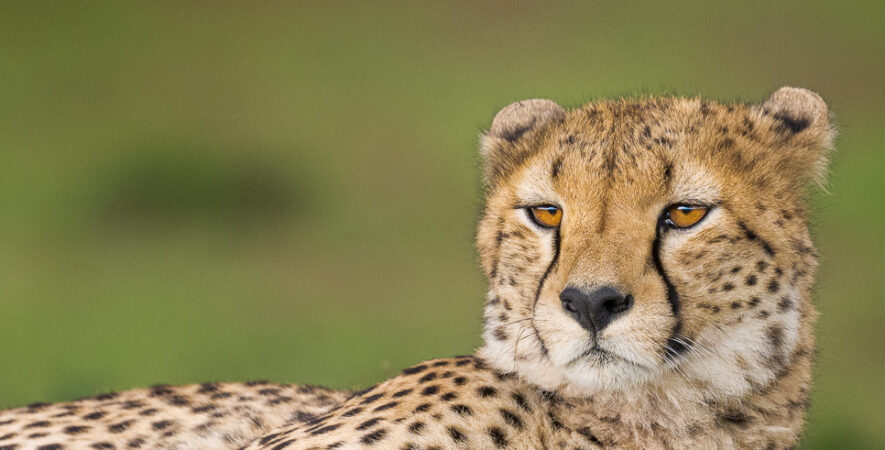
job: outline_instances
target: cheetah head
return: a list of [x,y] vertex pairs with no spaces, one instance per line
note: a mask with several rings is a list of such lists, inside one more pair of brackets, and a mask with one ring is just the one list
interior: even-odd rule
[[497,114],[481,145],[487,196],[476,243],[489,284],[482,357],[500,370],[514,372],[541,387],[578,395],[684,383],[723,395],[740,395],[767,385],[795,364],[808,364],[814,310],[808,298],[816,261],[805,219],[804,194],[810,181],[821,180],[833,134],[824,102],[818,95],[804,89],[782,88],[759,105],[721,104],[696,99],[660,98],[592,103],[570,112],[548,100],[529,100],[511,104]]

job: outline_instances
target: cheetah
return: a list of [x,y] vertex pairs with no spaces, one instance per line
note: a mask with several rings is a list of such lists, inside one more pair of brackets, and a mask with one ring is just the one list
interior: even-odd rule
[[502,108],[480,140],[486,198],[475,243],[489,284],[484,311],[483,345],[473,355],[426,361],[366,390],[351,393],[293,386],[230,384],[151,388],[55,405],[35,405],[0,413],[0,448],[218,448],[269,449],[382,448],[411,449],[474,448],[787,448],[797,445],[808,406],[816,313],[810,298],[817,258],[807,227],[806,192],[809,184],[822,183],[835,132],[824,101],[812,91],[784,86],[760,104],[726,104],[694,98],[657,97],[596,102],[568,111],[550,100],[525,100]]

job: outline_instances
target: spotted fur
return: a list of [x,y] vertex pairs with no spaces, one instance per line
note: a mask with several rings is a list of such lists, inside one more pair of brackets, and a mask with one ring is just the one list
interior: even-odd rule
[[[809,395],[815,310],[809,299],[817,258],[808,232],[804,199],[807,185],[822,179],[833,134],[825,105],[817,94],[798,88],[782,88],[760,105],[724,104],[698,99],[655,98],[598,102],[568,112],[549,100],[527,100],[501,110],[481,140],[487,196],[476,243],[489,286],[485,310],[484,344],[475,355],[428,361],[403,371],[399,376],[351,396],[322,390],[295,397],[298,387],[274,387],[294,401],[274,406],[256,388],[227,384],[226,390],[244,390],[247,406],[239,411],[234,400],[212,402],[195,387],[178,388],[184,393],[153,395],[151,390],[126,392],[118,398],[13,410],[0,414],[0,450],[6,441],[27,449],[50,444],[72,447],[123,448],[136,438],[143,447],[208,448],[206,435],[220,446],[244,445],[247,449],[368,448],[426,449],[459,448],[790,448],[800,437]],[[559,295],[567,288],[588,289],[606,285],[631,295],[630,308],[599,330],[583,328],[564,307]],[[688,230],[669,229],[661,216],[668,206],[688,201],[712,207],[704,219]],[[526,207],[551,204],[563,210],[561,225],[543,229],[531,220]],[[200,410],[204,403],[228,412],[213,422]],[[98,413],[111,414],[97,427],[86,417]],[[167,421],[176,434],[163,441],[167,427],[154,427]],[[138,413],[146,408],[158,410],[149,420]],[[126,401],[140,404],[127,414]],[[195,431],[205,422],[208,433]]]
[[341,403],[350,394],[319,387],[287,385],[264,382],[243,383],[208,383],[184,386],[157,385],[149,388],[101,395],[71,402],[50,404],[40,403],[0,412],[0,450],[36,449],[47,450],[72,449],[196,449],[235,448],[264,433],[283,425],[309,421]]

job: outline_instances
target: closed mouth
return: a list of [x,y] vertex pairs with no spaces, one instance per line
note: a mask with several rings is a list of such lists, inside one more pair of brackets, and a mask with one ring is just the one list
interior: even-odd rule
[[641,368],[647,368],[642,365],[635,362],[610,351],[603,349],[595,341],[592,346],[585,350],[579,355],[570,361],[566,366],[570,366],[580,361],[589,360],[599,366],[604,366],[613,364],[619,361]]

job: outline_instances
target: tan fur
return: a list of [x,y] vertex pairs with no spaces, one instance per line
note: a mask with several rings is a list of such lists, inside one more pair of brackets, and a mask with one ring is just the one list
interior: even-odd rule
[[136,448],[191,449],[234,448],[244,444],[256,436],[280,426],[309,420],[339,404],[349,394],[319,387],[286,385],[263,382],[244,383],[207,383],[199,385],[175,386],[158,385],[150,388],[109,394],[62,403],[49,404],[39,403],[0,412],[0,449],[113,449]]
[[[213,425],[214,436],[237,435],[231,445],[250,433],[255,439],[246,448],[600,448],[789,448],[800,438],[809,396],[815,310],[809,298],[817,259],[807,229],[804,199],[807,184],[821,181],[833,133],[825,104],[815,93],[795,88],[782,88],[760,105],[722,104],[698,99],[655,98],[594,103],[569,112],[547,99],[513,103],[498,113],[482,142],[487,198],[476,241],[489,286],[485,311],[484,343],[475,356],[425,362],[344,401],[342,393],[322,392],[334,408],[312,396],[281,410],[269,421],[265,403],[253,402],[249,410],[263,423],[248,430],[244,414]],[[633,295],[633,307],[595,335],[579,325],[562,306],[559,295],[569,285],[589,289],[603,284]],[[60,435],[63,405],[0,414],[0,433],[15,432],[12,442],[35,447],[20,417],[53,422],[50,441],[68,444],[104,441],[122,447],[127,441],[98,426],[79,437]],[[684,230],[666,229],[659,219],[667,206],[687,202],[714,206],[697,226]],[[200,412],[166,405],[157,417],[173,416],[181,432],[168,447],[201,447],[192,427],[207,420]],[[543,229],[532,222],[525,207],[554,204],[564,212],[558,229]],[[74,422],[93,409],[121,410],[91,401],[80,406]],[[297,411],[319,415],[302,422],[284,417]],[[121,394],[140,401],[154,398],[145,390]],[[153,444],[167,444],[137,421]],[[216,406],[235,412],[234,402],[223,401]]]

